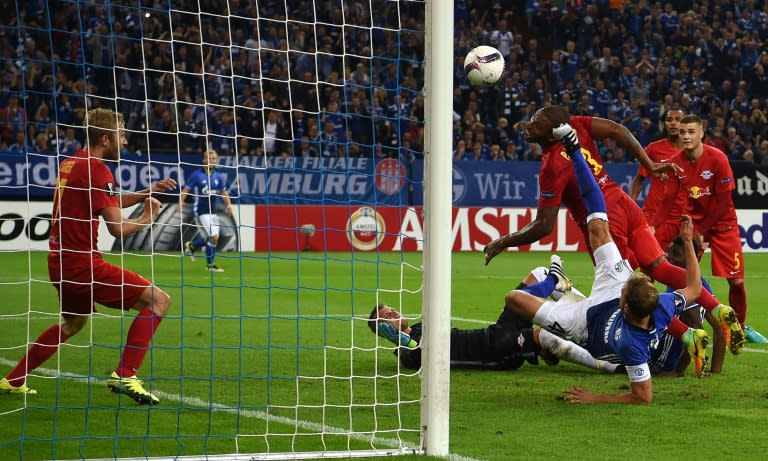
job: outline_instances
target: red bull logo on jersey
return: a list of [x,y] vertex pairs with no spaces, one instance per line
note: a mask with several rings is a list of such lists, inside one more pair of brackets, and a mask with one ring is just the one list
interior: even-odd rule
[[712,195],[709,186],[703,188],[696,186],[694,186],[689,189],[689,197],[694,199],[698,199],[704,196],[707,196]]

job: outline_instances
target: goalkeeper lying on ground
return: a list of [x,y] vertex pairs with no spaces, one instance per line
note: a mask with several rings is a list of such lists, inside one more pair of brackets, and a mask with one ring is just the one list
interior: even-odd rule
[[[539,354],[547,363],[554,364],[560,359],[609,372],[623,372],[623,367],[593,358],[586,350],[575,344],[544,331],[540,333],[550,338],[548,349],[543,349],[533,341],[533,331],[531,322],[524,320],[508,309],[503,309],[496,323],[480,329],[464,329],[452,328],[451,333],[451,350],[450,359],[452,368],[471,368],[501,370],[516,370],[526,361],[537,365]],[[410,326],[398,311],[384,303],[372,309],[368,324],[371,331],[399,346],[395,351],[403,367],[417,370],[421,364],[421,349],[418,345],[422,336],[422,326],[420,322]],[[531,271],[518,287],[536,296],[559,299],[563,296],[584,297],[577,289],[572,289],[569,281],[562,271],[562,263],[559,257],[553,257],[550,269],[538,267]]]

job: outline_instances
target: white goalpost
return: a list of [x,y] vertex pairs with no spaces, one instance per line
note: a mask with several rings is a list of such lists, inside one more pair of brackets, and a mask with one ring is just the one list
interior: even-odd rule
[[[14,75],[0,101],[12,94],[26,113],[25,123],[12,126],[30,141],[24,152],[0,152],[0,257],[11,270],[0,269],[0,287],[9,307],[0,312],[0,369],[4,377],[37,342],[39,333],[59,319],[60,303],[48,278],[47,255],[53,193],[59,164],[84,146],[83,115],[99,106],[123,114],[128,142],[111,168],[118,188],[138,191],[167,176],[177,180],[180,189],[156,195],[164,204],[155,224],[123,239],[112,238],[101,221],[98,249],[109,262],[140,273],[173,298],[138,374],[161,404],[146,407],[107,391],[106,381],[122,350],[135,312],[97,307],[83,331],[59,345],[57,354],[26,375],[37,395],[0,395],[0,459],[297,459],[449,454],[451,265],[452,234],[453,0],[56,0],[36,2],[15,1],[8,13],[14,20],[0,27],[0,40],[14,45],[0,60]],[[398,359],[399,346],[372,332],[371,310],[381,303],[397,308],[411,325],[422,322],[421,367],[411,368]],[[204,189],[178,208],[178,196],[209,150],[218,152],[218,167],[234,206],[229,215],[219,191]],[[207,244],[196,217],[195,198],[210,204],[221,225],[217,242]],[[203,241],[193,259],[185,249],[187,242]],[[141,205],[123,211],[126,218],[141,215]]]

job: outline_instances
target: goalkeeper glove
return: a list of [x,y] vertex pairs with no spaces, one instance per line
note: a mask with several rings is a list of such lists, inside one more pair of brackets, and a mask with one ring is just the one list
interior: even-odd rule
[[379,335],[397,345],[411,349],[415,349],[419,344],[407,334],[398,330],[390,324],[381,322],[377,325]]

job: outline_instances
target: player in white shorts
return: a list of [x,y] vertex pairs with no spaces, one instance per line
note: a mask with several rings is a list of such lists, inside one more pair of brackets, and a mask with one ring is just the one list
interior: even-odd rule
[[212,272],[224,272],[221,268],[215,265],[216,247],[220,230],[219,218],[216,214],[216,204],[219,199],[223,200],[228,214],[232,214],[231,202],[223,176],[215,170],[217,162],[217,153],[213,150],[207,150],[203,155],[203,167],[195,171],[189,178],[181,192],[179,200],[179,211],[189,193],[193,196],[193,214],[201,235],[193,241],[184,243],[185,252],[195,261],[195,252],[204,246],[207,262],[207,269]]
[[[582,155],[576,133],[566,124],[554,130],[554,137],[561,141],[571,159],[581,196],[588,213],[587,222],[590,246],[595,249],[595,279],[590,296],[580,300],[571,300],[566,297],[554,303],[520,290],[512,290],[505,298],[507,307],[523,318],[531,319],[542,327],[534,332],[534,338],[546,349],[556,334],[584,347],[595,358],[624,364],[630,381],[630,392],[622,394],[604,394],[590,392],[575,386],[565,391],[564,399],[574,403],[606,402],[621,403],[648,403],[652,401],[652,389],[649,363],[664,331],[675,316],[685,308],[688,299],[697,299],[702,289],[698,262],[693,253],[691,220],[687,217],[682,221],[681,230],[686,250],[686,287],[671,293],[660,294],[650,279],[645,274],[634,274],[630,266],[621,256],[609,232],[605,201],[592,170]],[[701,369],[706,361],[706,332],[689,328],[683,337],[695,362]],[[552,256],[553,263],[559,261],[558,256]]]

